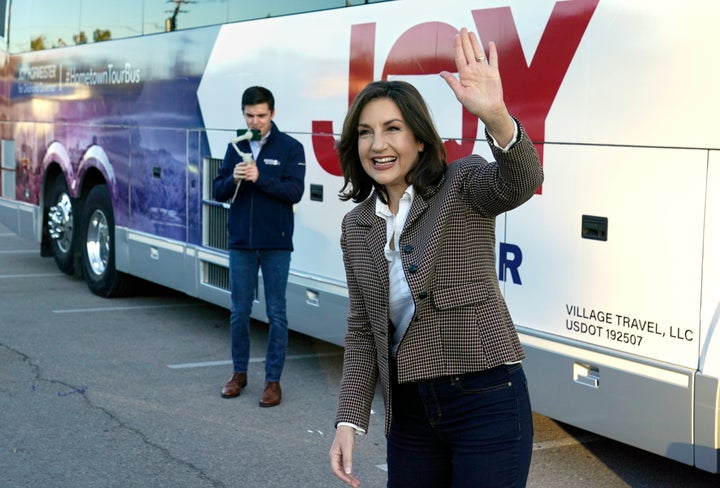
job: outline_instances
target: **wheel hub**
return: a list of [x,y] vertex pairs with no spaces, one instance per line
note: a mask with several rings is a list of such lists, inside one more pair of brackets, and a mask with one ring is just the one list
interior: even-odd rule
[[95,274],[99,276],[103,274],[107,268],[110,251],[110,239],[107,219],[104,213],[99,210],[95,210],[90,217],[88,224],[86,245],[87,251],[88,263]]
[[48,230],[50,238],[56,241],[57,245],[62,252],[69,252],[73,233],[73,218],[71,201],[68,195],[64,193],[58,199],[56,204],[50,207],[48,214]]

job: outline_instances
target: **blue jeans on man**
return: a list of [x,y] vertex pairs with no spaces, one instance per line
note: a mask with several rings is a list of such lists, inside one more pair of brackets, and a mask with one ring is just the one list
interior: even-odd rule
[[262,275],[269,328],[265,366],[265,377],[266,385],[279,383],[284,365],[288,340],[288,324],[286,312],[286,293],[291,255],[290,250],[241,250],[231,249],[229,255],[231,294],[232,304],[230,326],[232,358],[234,373],[246,374],[248,369],[250,350],[249,322],[258,282],[258,270]]

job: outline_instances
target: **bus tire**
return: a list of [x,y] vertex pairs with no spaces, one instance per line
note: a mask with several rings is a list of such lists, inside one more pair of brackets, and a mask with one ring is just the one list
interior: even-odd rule
[[97,185],[90,190],[83,205],[81,224],[82,233],[80,242],[83,273],[88,287],[96,295],[108,298],[122,295],[126,292],[125,283],[129,281],[127,275],[115,269],[115,251],[114,234],[115,226],[113,209],[110,194],[106,185]]
[[75,237],[75,208],[69,194],[68,187],[61,174],[53,183],[49,195],[48,201],[50,205],[47,209],[47,221],[52,253],[57,266],[65,274],[72,275],[74,271]]

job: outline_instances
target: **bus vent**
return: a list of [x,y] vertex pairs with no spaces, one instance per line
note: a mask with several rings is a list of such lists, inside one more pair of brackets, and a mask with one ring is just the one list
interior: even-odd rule
[[[216,158],[204,158],[202,170],[203,179],[202,208],[202,246],[225,252],[228,252],[227,235],[227,222],[229,211],[229,205],[213,200],[212,183],[223,160]],[[227,266],[207,261],[203,261],[203,267],[202,280],[204,284],[228,291],[230,290],[229,270]]]
[[229,271],[227,267],[222,266],[209,262],[205,263],[206,269],[205,284],[206,284],[225,290],[230,291],[230,286]]
[[227,251],[228,247],[227,227],[228,211],[225,207],[210,204],[204,205],[204,221],[207,225],[206,232],[203,232],[204,236],[204,240],[203,245],[217,249]]
[[212,182],[223,160],[218,158],[209,158],[204,158],[203,165],[203,196],[202,205],[203,227],[203,246],[212,248],[224,251],[228,251],[227,238],[227,222],[229,210],[229,205],[215,201],[212,194]]

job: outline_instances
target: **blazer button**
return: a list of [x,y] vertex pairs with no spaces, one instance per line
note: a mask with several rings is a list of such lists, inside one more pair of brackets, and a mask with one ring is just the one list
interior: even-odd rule
[[408,272],[412,274],[416,273],[418,270],[418,266],[413,264],[412,264],[408,266]]
[[424,299],[428,297],[428,293],[425,291],[423,291],[419,293],[418,296],[419,299]]
[[403,247],[403,250],[404,252],[409,254],[410,253],[414,250],[413,246],[408,244]]

